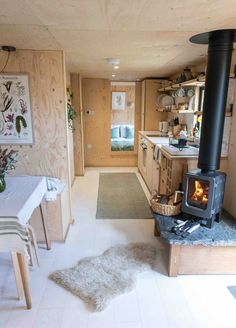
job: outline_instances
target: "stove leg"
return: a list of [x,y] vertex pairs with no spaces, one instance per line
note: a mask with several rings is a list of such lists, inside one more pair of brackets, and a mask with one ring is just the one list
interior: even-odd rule
[[221,220],[221,212],[219,213],[217,213],[215,217],[215,222],[219,223]]
[[215,218],[214,216],[212,217],[211,218],[206,220],[206,227],[211,229],[213,227]]
[[206,223],[206,227],[208,228],[212,228],[214,224],[214,222],[215,222],[219,223],[221,219],[221,213],[218,213],[214,215],[209,219],[207,219]]

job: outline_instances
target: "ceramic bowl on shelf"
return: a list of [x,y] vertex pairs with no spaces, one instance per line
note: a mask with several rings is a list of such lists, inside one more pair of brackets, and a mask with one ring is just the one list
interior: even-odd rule
[[182,88],[178,88],[180,89],[177,89],[175,94],[177,98],[178,97],[185,97],[185,90]]
[[163,99],[162,97],[160,101],[161,107],[170,107],[171,110],[171,106],[174,104],[174,100],[173,97],[172,97],[168,95],[164,95]]
[[157,106],[158,107],[162,107],[161,104],[161,100],[165,95],[166,94],[161,94],[156,97],[156,102],[155,102]]
[[188,89],[186,93],[187,96],[189,97],[193,97],[195,93],[194,89],[190,88],[192,89]]

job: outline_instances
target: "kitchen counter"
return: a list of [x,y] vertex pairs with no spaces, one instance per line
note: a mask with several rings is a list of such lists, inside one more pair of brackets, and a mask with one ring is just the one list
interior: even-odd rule
[[[197,159],[198,157],[199,152],[199,148],[198,148],[191,146],[187,146],[189,147],[182,149],[184,150],[179,150],[179,149],[171,145],[163,145],[161,149],[161,152],[169,159],[188,158],[193,159]],[[227,158],[228,156],[229,155],[225,152],[222,152],[221,157],[222,158]]]
[[[197,159],[198,157],[199,152],[199,148],[194,147],[189,145],[188,148],[185,148],[181,151],[177,148],[171,145],[169,145],[169,138],[167,135],[163,135],[160,131],[139,131],[139,135],[154,145],[159,144],[162,152],[168,159],[176,159],[180,158],[193,159]],[[228,152],[224,150],[221,154],[221,158],[227,158],[228,156]]]
[[152,143],[153,145],[158,144],[169,144],[169,139],[168,135],[162,133],[158,131],[139,131],[139,135],[143,137],[148,141]]
[[189,146],[187,148],[183,148],[183,150],[179,150],[179,149],[171,145],[164,145],[161,150],[164,155],[168,158],[170,159],[181,158],[198,158],[199,149],[195,147]]

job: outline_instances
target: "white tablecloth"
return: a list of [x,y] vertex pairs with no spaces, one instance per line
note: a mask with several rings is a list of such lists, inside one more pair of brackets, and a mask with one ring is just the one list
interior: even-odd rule
[[18,252],[24,254],[26,249],[26,244],[28,241],[28,234],[25,226],[29,220],[35,208],[39,206],[47,190],[46,177],[26,176],[20,177],[6,177],[6,190],[0,194],[0,251],[9,251]]
[[45,177],[33,176],[22,176],[18,177],[6,177],[6,188],[4,192],[0,193],[0,217],[14,217],[18,218],[20,224],[25,226],[29,220],[35,208],[39,206],[44,196],[47,191],[47,185]]

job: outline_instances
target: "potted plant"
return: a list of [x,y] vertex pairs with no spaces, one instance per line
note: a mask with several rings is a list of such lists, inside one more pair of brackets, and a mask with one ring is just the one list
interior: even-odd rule
[[15,169],[15,164],[17,161],[18,155],[18,151],[10,150],[6,149],[8,148],[2,149],[0,147],[0,192],[3,192],[5,189],[6,188],[5,175],[7,173],[11,170]]
[[67,88],[67,113],[68,125],[70,130],[74,131],[73,123],[73,119],[74,120],[76,116],[76,112],[72,105],[72,97],[73,97],[72,93],[71,93],[69,88]]

